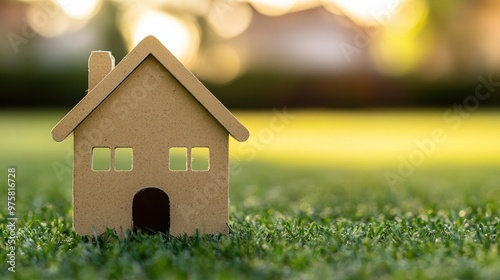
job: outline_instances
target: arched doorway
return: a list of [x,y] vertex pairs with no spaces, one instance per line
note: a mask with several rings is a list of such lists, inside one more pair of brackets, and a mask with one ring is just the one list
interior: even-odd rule
[[134,233],[138,230],[145,232],[155,233],[158,232],[168,233],[170,228],[170,204],[168,195],[160,189],[153,187],[148,187],[139,191],[134,195],[132,209],[132,220]]

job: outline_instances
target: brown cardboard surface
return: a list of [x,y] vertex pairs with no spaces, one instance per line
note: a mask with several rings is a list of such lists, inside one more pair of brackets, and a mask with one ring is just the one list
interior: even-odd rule
[[52,135],[53,139],[59,142],[65,139],[87,115],[99,105],[147,56],[152,55],[188,90],[190,94],[204,106],[226,129],[235,139],[241,142],[247,140],[249,136],[249,132],[206,88],[192,73],[188,70],[153,36],[148,36],[135,47],[117,66],[111,73],[107,76],[94,88],[56,125],[52,131]]
[[[228,233],[228,134],[240,141],[245,141],[249,135],[248,130],[155,38],[149,35],[113,69],[114,60],[109,52],[93,52],[89,61],[89,92],[52,130],[54,140],[61,141],[74,132],[74,165],[73,184],[74,226],[77,233],[82,235],[101,234],[108,228],[116,229],[121,236],[128,229],[149,227],[160,230],[167,228],[171,235],[202,233]],[[186,171],[170,171],[169,166],[169,150],[174,147],[186,148]],[[191,165],[191,151],[201,147],[209,149],[209,170],[195,171]],[[115,167],[115,152],[117,148],[130,148],[132,152],[132,170],[120,170]],[[93,148],[109,148],[109,170],[93,170]]]
[[111,53],[107,51],[92,51],[89,59],[88,72],[89,70],[88,79],[88,91],[92,90],[100,81],[104,79],[105,76],[112,71],[115,65],[115,60]]

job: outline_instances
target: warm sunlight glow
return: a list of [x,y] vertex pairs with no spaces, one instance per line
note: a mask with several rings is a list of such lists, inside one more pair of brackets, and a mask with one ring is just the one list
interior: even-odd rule
[[[157,10],[169,11],[169,12],[177,14],[189,14],[199,16],[204,15],[208,12],[214,1],[212,0],[143,0],[141,1],[136,1],[146,5]],[[224,3],[230,2],[232,3],[237,1],[231,1],[225,0]],[[119,1],[126,2],[131,0],[121,0]]]
[[144,38],[149,35],[153,35],[159,39],[177,58],[187,66],[191,66],[198,51],[200,40],[200,34],[197,26],[194,22],[184,18],[176,17],[170,14],[146,9],[147,10],[132,11],[123,18],[122,25],[128,42],[129,50],[134,47]]
[[406,74],[415,68],[421,60],[428,43],[423,39],[411,34],[386,34],[376,43],[374,45],[371,50],[372,58],[374,65],[379,72],[385,75],[392,76],[400,76]]
[[84,19],[88,19],[95,15],[98,11],[101,5],[101,1],[99,0],[55,0],[59,5],[64,13],[73,19],[80,20]]
[[324,0],[323,3],[325,8],[336,14],[343,14],[347,16],[357,23],[362,25],[373,24],[379,24],[386,25],[386,22],[390,21],[392,17],[396,16],[400,13],[399,8],[404,2],[412,0],[372,0],[368,1],[364,0]]
[[232,6],[224,6],[217,1],[213,6],[208,15],[208,22],[211,28],[220,36],[224,38],[231,38],[236,36],[240,34],[246,30],[250,24],[252,17],[252,11],[250,7],[246,4],[240,4]]
[[[301,165],[308,164],[320,166],[337,166],[363,168],[398,166],[403,158],[408,159],[415,151],[422,152],[416,143],[430,138],[436,129],[442,130],[446,138],[446,142],[439,145],[433,153],[425,158],[425,164],[440,166],[452,163],[483,164],[498,164],[498,159],[496,155],[500,154],[500,147],[494,139],[500,139],[500,130],[490,129],[497,125],[499,120],[498,113],[476,112],[474,118],[466,119],[458,130],[453,128],[453,123],[446,122],[441,111],[320,111],[296,111],[284,109],[276,113],[254,112],[236,113],[237,118],[250,130],[250,139],[245,142],[238,142],[230,137],[231,155],[241,161],[247,161],[256,158],[260,160],[269,160],[283,164]],[[272,129],[281,119],[281,112],[286,112],[287,120],[280,129]]]
[[406,74],[416,68],[428,51],[432,43],[432,35],[428,26],[424,33],[422,28],[426,25],[428,13],[428,8],[426,2],[422,0],[413,0],[400,8],[401,14],[393,19],[391,24],[387,26],[377,38],[375,38],[374,43],[371,48],[371,56],[375,66],[381,73],[392,76],[400,76]]
[[265,15],[273,16],[277,16],[282,15],[288,12],[293,8],[297,1],[295,0],[250,0],[247,2],[251,3],[254,8],[259,12]]
[[43,6],[39,5],[30,5],[27,11],[27,20],[30,26],[33,30],[39,34],[44,37],[56,37],[63,34],[65,32],[70,28],[71,22],[61,11],[57,6],[58,5],[51,6],[51,10],[50,16],[46,11]]
[[232,47],[225,45],[216,45],[211,47],[200,55],[196,69],[196,73],[201,78],[216,83],[222,84],[230,81],[237,77],[241,69],[241,60],[239,55]]

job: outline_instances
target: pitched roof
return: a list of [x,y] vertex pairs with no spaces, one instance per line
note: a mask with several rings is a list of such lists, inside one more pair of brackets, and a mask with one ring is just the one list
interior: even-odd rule
[[235,139],[241,142],[247,140],[249,136],[249,132],[207,88],[153,36],[149,36],[144,39],[107,75],[74,107],[56,125],[52,130],[52,138],[59,142],[63,140],[96,108],[111,94],[118,85],[139,66],[141,62],[151,55],[155,57],[187,90]]

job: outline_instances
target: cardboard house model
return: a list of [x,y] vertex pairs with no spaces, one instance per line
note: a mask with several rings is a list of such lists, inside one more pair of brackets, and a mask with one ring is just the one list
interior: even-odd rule
[[[89,61],[89,77],[88,94],[51,130],[54,141],[63,141],[70,133],[74,135],[73,201],[74,209],[74,227],[77,233],[83,235],[101,234],[108,228],[115,229],[121,237],[126,229],[160,231],[174,235],[199,233],[210,234],[228,232],[228,134],[240,141],[245,141],[249,136],[248,130],[216,99],[192,73],[188,70],[153,36],[148,36],[141,42],[115,67],[111,53],[102,51],[92,52]],[[96,155],[100,153],[104,155],[98,162]]]

